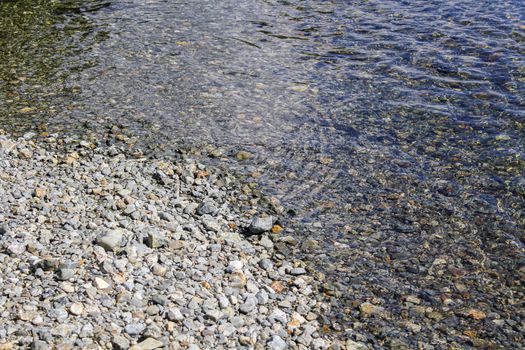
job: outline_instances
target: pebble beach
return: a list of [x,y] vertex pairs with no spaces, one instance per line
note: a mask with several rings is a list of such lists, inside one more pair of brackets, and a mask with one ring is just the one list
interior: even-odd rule
[[38,141],[33,141],[34,133],[16,140],[0,135],[0,287],[0,329],[1,349],[189,349],[230,349],[235,348],[274,349],[358,349],[366,347],[354,341],[339,340],[323,326],[323,315],[330,312],[330,306],[318,291],[319,282],[305,267],[304,261],[290,259],[281,253],[278,247],[294,244],[294,238],[285,234],[276,217],[264,212],[241,213],[234,204],[239,196],[233,177],[207,168],[191,159],[178,163],[145,159],[140,152],[132,154],[123,147],[99,147],[94,143],[50,136]]

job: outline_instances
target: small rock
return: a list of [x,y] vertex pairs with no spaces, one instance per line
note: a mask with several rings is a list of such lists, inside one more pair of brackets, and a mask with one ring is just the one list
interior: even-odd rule
[[306,270],[303,268],[293,268],[290,272],[291,275],[301,275],[306,274]]
[[82,304],[78,303],[73,303],[70,307],[69,311],[70,311],[71,314],[79,316],[80,314],[81,316],[84,310],[84,306]]
[[274,291],[276,293],[282,293],[284,290],[284,286],[278,281],[273,281],[270,286]]
[[198,204],[193,202],[191,203],[190,203],[185,207],[183,212],[186,214],[192,214],[197,209],[198,205]]
[[277,308],[275,309],[274,309],[272,313],[269,317],[270,321],[273,322],[279,322],[284,325],[287,323],[288,317],[286,313],[281,310]]
[[362,316],[366,318],[371,316],[372,315],[377,315],[383,313],[384,309],[382,307],[372,304],[368,302],[363,302],[359,307]]
[[184,317],[179,308],[172,308],[167,312],[166,317],[171,321],[180,321],[184,320]]
[[165,276],[168,270],[167,267],[164,266],[159,264],[155,264],[152,268],[152,273],[157,276],[161,277]]
[[117,350],[125,350],[129,349],[130,345],[130,341],[123,336],[118,335],[114,337],[112,341],[113,348]]
[[143,324],[127,324],[124,329],[126,333],[132,336],[137,335],[139,335],[144,331],[145,327]]
[[16,256],[23,254],[26,250],[26,245],[21,243],[11,243],[7,248],[8,251],[11,255]]
[[165,295],[155,294],[157,295],[153,295],[151,299],[155,304],[162,305],[166,305],[170,302],[169,301],[168,297],[164,296]]
[[46,195],[47,191],[45,188],[36,188],[34,191],[34,196],[38,198],[40,198]]
[[25,148],[19,151],[19,158],[23,159],[27,159],[31,158],[33,154],[29,149]]
[[247,314],[251,312],[256,308],[257,304],[257,299],[254,297],[251,296],[247,297],[245,302],[239,307],[239,311],[245,314]]
[[486,318],[486,313],[480,310],[475,309],[471,309],[467,311],[467,316],[475,320],[481,320],[485,318]]
[[110,284],[103,279],[98,277],[97,276],[94,280],[96,288],[99,289],[108,289],[110,286]]
[[243,262],[238,260],[233,260],[235,261],[230,261],[230,262],[226,270],[228,272],[237,272],[242,270],[243,266]]
[[217,214],[218,210],[211,201],[205,201],[198,207],[197,212],[200,215],[206,215],[206,214],[214,216]]
[[50,349],[49,345],[45,342],[40,340],[35,340],[31,345],[31,350],[46,350]]
[[216,310],[210,310],[206,311],[206,317],[211,320],[215,322],[216,322],[223,317],[223,315],[220,311]]
[[235,157],[237,160],[241,160],[241,161],[249,159],[252,157],[252,154],[246,151],[240,151],[236,153]]
[[272,216],[268,216],[264,217],[257,217],[253,219],[250,225],[249,229],[250,233],[255,234],[260,234],[271,230],[273,226],[274,220]]
[[260,239],[259,244],[262,246],[268,249],[272,249],[274,246],[274,244],[271,239],[270,239],[266,236],[264,236]]
[[113,230],[108,232],[101,237],[97,240],[97,244],[105,249],[105,250],[110,251],[116,251],[120,249],[121,243],[122,240],[124,236],[122,231],[120,230]]
[[273,267],[273,263],[270,259],[264,258],[265,259],[261,259],[258,264],[260,265],[258,266],[267,271]]
[[66,262],[60,264],[56,272],[59,280],[64,281],[68,280],[74,277],[76,272],[76,268],[77,264],[73,262]]
[[159,232],[149,231],[145,239],[145,244],[149,247],[153,249],[159,248],[166,244],[165,236],[164,238]]
[[165,345],[161,342],[153,338],[147,338],[147,339],[131,347],[130,350],[152,350],[163,346]]
[[286,349],[287,345],[285,341],[280,337],[276,335],[274,335],[271,341],[270,340],[267,344],[268,349],[277,350],[282,350]]

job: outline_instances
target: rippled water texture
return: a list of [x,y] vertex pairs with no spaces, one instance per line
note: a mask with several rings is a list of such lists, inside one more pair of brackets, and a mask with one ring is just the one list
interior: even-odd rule
[[[316,238],[320,247],[309,252],[309,240],[303,248],[340,288],[337,300],[343,304],[336,319],[347,325],[357,321],[367,323],[351,303],[378,298],[395,319],[401,315],[398,303],[402,294],[432,293],[436,298],[447,288],[455,291],[458,281],[467,285],[473,296],[463,305],[492,304],[492,310],[508,315],[518,311],[506,301],[509,293],[523,294],[523,287],[517,280],[524,270],[525,122],[525,7],[521,1],[220,1],[14,1],[0,2],[0,119],[17,131],[44,124],[55,130],[76,131],[83,128],[98,130],[110,124],[121,124],[142,136],[143,144],[164,144],[167,150],[185,146],[221,147],[228,156],[242,149],[254,155],[242,163],[232,158],[230,165],[246,173],[256,172],[264,191],[278,199],[296,215],[288,218],[289,227],[296,227],[299,238]],[[404,337],[391,330],[394,320],[368,331],[377,339],[388,335]],[[484,330],[478,337],[512,339],[516,336]],[[433,274],[436,260],[445,257],[445,274]]]

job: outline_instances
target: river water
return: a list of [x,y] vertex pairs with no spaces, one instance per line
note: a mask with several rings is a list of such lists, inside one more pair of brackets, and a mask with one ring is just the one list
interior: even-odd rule
[[[228,167],[239,171],[287,209],[282,220],[300,241],[301,254],[308,256],[331,283],[326,289],[342,307],[329,317],[334,329],[349,337],[363,331],[375,345],[395,336],[413,344],[418,337],[401,329],[402,322],[364,319],[353,304],[371,299],[386,308],[395,320],[401,319],[400,298],[407,294],[423,295],[432,301],[443,293],[461,293],[458,279],[473,296],[459,306],[482,304],[512,320],[521,319],[506,298],[523,296],[523,286],[515,280],[524,273],[525,121],[525,7],[521,1],[379,1],[271,1],[267,0],[181,1],[36,1],[0,1],[0,118],[2,126],[16,132],[46,128],[67,133],[98,132],[114,124],[140,135],[140,146],[161,145],[167,153],[185,147],[201,149],[202,162],[221,162],[207,158],[208,151],[220,148]],[[477,337],[515,344],[516,335],[483,329]],[[449,341],[447,327],[458,328],[445,317],[434,321],[444,327],[439,338]],[[239,151],[249,152],[250,158],[241,162],[233,156]],[[433,271],[442,257],[446,261],[441,274]]]

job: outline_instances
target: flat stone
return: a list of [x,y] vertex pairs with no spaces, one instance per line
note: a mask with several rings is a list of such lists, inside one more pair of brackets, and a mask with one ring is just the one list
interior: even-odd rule
[[64,281],[68,280],[74,277],[76,273],[76,270],[77,264],[73,262],[66,262],[59,264],[59,265],[56,271],[58,279]]
[[131,347],[130,350],[152,350],[163,346],[165,345],[161,342],[153,338],[147,338],[147,339]]
[[268,249],[273,249],[274,245],[273,241],[268,237],[265,235],[260,239],[259,244],[262,246]]
[[233,260],[235,261],[230,261],[226,270],[228,272],[235,272],[242,271],[243,266],[243,262],[239,260]]
[[136,323],[134,324],[129,324],[125,326],[124,331],[128,334],[132,336],[137,335],[139,335],[144,331],[145,327],[143,324]]
[[97,240],[97,244],[105,249],[105,250],[110,251],[118,251],[120,248],[121,243],[124,236],[123,232],[120,230],[111,230],[102,236]]
[[285,312],[277,308],[273,310],[273,311],[269,317],[270,322],[279,322],[284,325],[287,323],[288,316],[287,315]]
[[82,304],[78,303],[74,303],[70,306],[70,308],[69,310],[71,314],[76,315],[78,316],[83,314],[84,308],[84,307]]
[[290,272],[291,275],[302,275],[307,273],[305,269],[303,268],[293,268]]
[[170,302],[169,301],[168,297],[164,296],[165,295],[155,294],[157,295],[153,295],[151,299],[155,304],[162,305],[166,305]]
[[110,286],[110,284],[103,279],[98,277],[97,276],[94,280],[94,281],[96,288],[101,289],[108,289]]
[[193,202],[191,203],[190,203],[184,208],[183,212],[186,214],[192,214],[198,208],[198,204]]

